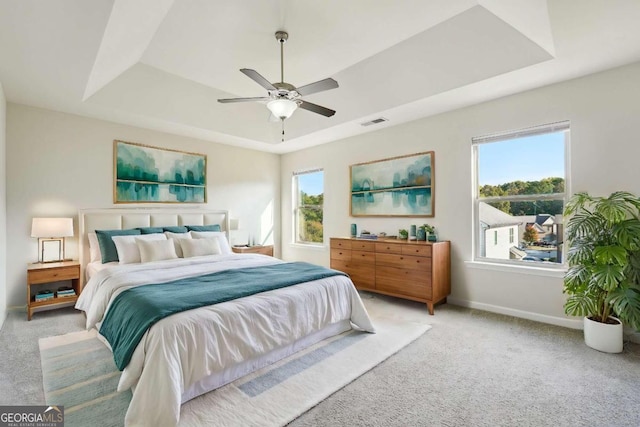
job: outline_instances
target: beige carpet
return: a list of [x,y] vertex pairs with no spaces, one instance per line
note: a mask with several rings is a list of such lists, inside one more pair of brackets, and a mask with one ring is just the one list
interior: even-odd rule
[[[349,332],[324,341],[219,389],[188,402],[182,408],[180,426],[272,426],[285,425],[413,341],[430,328],[426,311],[422,312],[398,310],[377,300],[368,300],[367,306],[377,329],[377,334]],[[46,402],[65,406],[65,422],[68,427],[88,425],[121,425],[130,397],[130,393],[116,393],[118,374],[108,351],[98,341],[93,332],[78,332],[70,334],[40,339],[40,346]]]

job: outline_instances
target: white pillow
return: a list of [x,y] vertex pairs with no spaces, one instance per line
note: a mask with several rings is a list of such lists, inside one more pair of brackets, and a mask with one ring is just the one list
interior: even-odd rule
[[217,238],[203,239],[183,239],[179,240],[185,258],[196,257],[196,256],[215,255],[220,254],[220,247]]
[[204,232],[190,231],[191,236],[195,239],[202,239],[217,238],[219,245],[221,254],[232,254],[232,251],[226,236],[226,232]]
[[174,242],[170,239],[151,241],[143,239],[135,238],[139,250],[140,258],[142,263],[172,259],[178,258],[174,246]]
[[164,235],[169,239],[173,240],[175,251],[179,258],[183,258],[183,252],[180,243],[179,243],[181,239],[191,239],[192,237],[188,232],[182,233],[164,232]]
[[101,252],[96,233],[92,232],[87,234],[89,244],[90,258],[90,262],[95,262],[102,261]]
[[139,263],[141,262],[140,253],[135,239],[149,241],[166,240],[167,238],[163,234],[157,233],[156,234],[138,235],[112,236],[112,239],[115,245],[118,254],[119,264]]

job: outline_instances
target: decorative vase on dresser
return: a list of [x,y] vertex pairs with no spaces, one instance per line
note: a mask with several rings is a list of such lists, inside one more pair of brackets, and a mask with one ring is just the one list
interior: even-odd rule
[[357,289],[418,301],[426,303],[430,314],[434,313],[434,305],[445,300],[450,293],[450,241],[431,242],[390,239],[380,239],[375,241],[353,238],[330,238],[331,268],[346,272],[351,278]]

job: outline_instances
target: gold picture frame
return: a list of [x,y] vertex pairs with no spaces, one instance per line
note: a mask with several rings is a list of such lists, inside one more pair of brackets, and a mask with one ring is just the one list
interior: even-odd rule
[[350,170],[350,215],[354,217],[435,217],[435,155],[434,150],[351,165]]
[[114,204],[135,203],[207,203],[206,176],[207,155],[164,148],[118,140],[114,140],[113,147],[114,180],[113,191]]

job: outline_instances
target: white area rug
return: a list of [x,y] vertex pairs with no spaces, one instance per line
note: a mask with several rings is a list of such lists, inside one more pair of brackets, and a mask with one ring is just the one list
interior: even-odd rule
[[[192,400],[182,406],[180,426],[277,426],[286,424],[415,340],[430,328],[426,312],[407,311],[386,305],[383,301],[364,297],[364,301],[377,329],[376,335],[351,331],[326,340],[221,388]],[[130,392],[116,393],[119,375],[109,351],[95,337],[95,330],[40,339],[40,347],[46,404],[65,405],[65,426],[122,426],[130,397]]]

